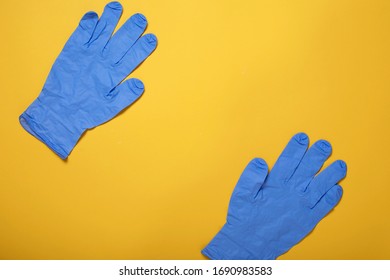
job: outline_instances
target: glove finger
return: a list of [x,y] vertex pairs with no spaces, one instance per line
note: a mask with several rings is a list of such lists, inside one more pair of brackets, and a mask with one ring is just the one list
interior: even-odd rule
[[90,41],[87,44],[103,48],[107,43],[111,36],[119,20],[122,13],[122,5],[118,2],[111,2],[105,6],[104,11],[101,17],[98,22]]
[[114,97],[113,103],[112,103],[114,110],[114,115],[116,115],[134,102],[141,96],[144,91],[144,87],[143,83],[139,79],[134,78],[126,80],[116,87],[113,93]]
[[279,182],[282,181],[284,182],[290,178],[296,169],[303,157],[308,147],[309,141],[308,136],[304,133],[299,133],[293,136],[280,156],[274,166],[270,173],[270,178],[271,182],[275,180]]
[[116,69],[118,76],[120,80],[126,77],[154,51],[157,45],[157,39],[155,35],[151,34],[146,34],[139,39],[123,57],[116,65],[115,69]]
[[72,42],[72,44],[81,45],[83,45],[88,42],[92,35],[98,21],[98,16],[95,12],[91,11],[85,14],[81,19],[78,26],[74,32],[73,33],[68,42]]
[[135,14],[127,20],[124,24],[113,36],[107,45],[103,53],[111,58],[109,59],[115,63],[116,63],[122,59],[127,52],[133,45],[142,34],[145,30],[147,25],[147,21],[145,17],[141,14]]
[[342,196],[343,192],[342,187],[338,185],[334,185],[334,186],[330,188],[328,192],[324,195],[322,197],[318,203],[317,203],[313,209],[314,214],[315,218],[315,222],[317,223],[325,217],[339,202]]
[[264,182],[268,174],[268,168],[267,164],[264,160],[259,158],[254,158],[256,159],[251,160],[242,173],[233,193],[233,196],[247,197],[254,198],[260,189]]
[[328,192],[328,190],[334,186],[346,176],[347,167],[344,161],[339,160],[334,162],[323,171],[318,174],[312,181],[308,187],[307,192],[309,197],[310,207],[313,208],[318,202],[324,194]]
[[291,179],[295,182],[297,186],[301,186],[302,187],[301,191],[304,191],[309,183],[321,168],[330,155],[332,151],[331,145],[328,141],[324,140],[319,140],[311,146],[305,154],[302,160],[293,175]]

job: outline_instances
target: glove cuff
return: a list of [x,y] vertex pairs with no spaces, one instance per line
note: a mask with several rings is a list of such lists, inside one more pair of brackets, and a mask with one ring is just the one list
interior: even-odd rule
[[240,240],[245,238],[245,233],[241,234],[234,232],[227,223],[223,227],[211,241],[202,251],[202,254],[213,260],[245,260],[268,259],[275,259],[275,257],[270,254],[268,255],[263,252],[254,252],[250,250],[244,246],[237,240],[231,237],[236,236],[241,236]]
[[[70,120],[71,116],[65,114],[59,114],[60,108],[50,108],[41,101],[42,97],[40,96],[33,102],[19,118],[20,123],[26,131],[44,143],[59,156],[63,159],[66,159],[85,130],[77,128]],[[60,116],[67,116],[65,117],[58,117]]]

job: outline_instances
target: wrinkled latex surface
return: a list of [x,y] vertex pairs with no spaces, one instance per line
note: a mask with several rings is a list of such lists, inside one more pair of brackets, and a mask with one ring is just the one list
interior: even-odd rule
[[342,195],[342,188],[337,184],[346,174],[346,164],[339,160],[334,162],[318,174],[318,172],[331,153],[331,145],[325,140],[316,141],[307,151],[309,140],[306,134],[301,133],[294,136],[290,141],[269,174],[267,165],[263,159],[255,159],[250,162],[243,172],[231,196],[226,224],[201,253],[212,259],[274,259],[287,251],[310,233],[320,220],[337,205]]
[[137,99],[144,91],[144,84],[139,79],[129,79],[122,82],[135,68],[153,52],[157,44],[157,39],[152,33],[141,36],[145,29],[147,24],[146,18],[140,14],[136,14],[129,18],[113,36],[112,34],[122,13],[122,5],[117,2],[111,2],[106,6],[100,20],[95,12],[88,12],[82,18],[78,26],[67,42],[54,64],[39,96],[20,117],[20,122],[27,131],[42,141],[63,159],[67,157],[81,136],[87,129],[95,127],[111,119]]

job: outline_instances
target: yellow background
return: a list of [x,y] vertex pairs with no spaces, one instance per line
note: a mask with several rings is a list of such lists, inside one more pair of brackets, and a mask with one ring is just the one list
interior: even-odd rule
[[1,142],[0,181],[0,259],[206,259],[199,253],[224,223],[230,195],[244,167],[254,157],[263,157],[271,167],[292,135],[300,131],[306,132],[313,142],[321,138],[329,140],[335,149],[330,160],[343,159],[348,163],[348,176],[342,183],[344,195],[336,209],[321,222],[311,234],[279,259],[390,259],[390,187],[389,182],[390,162],[390,92],[390,1],[323,0],[317,1],[234,0],[230,1],[135,0],[122,2],[124,10],[120,25],[135,12],[142,12],[149,20],[148,32],[154,32],[159,38],[158,48],[148,60],[130,76],[144,80],[146,90],[142,98],[117,118],[87,133],[81,140],[67,161],[63,161],[19,126],[18,117],[38,95],[54,61],[83,14],[89,10],[94,10],[101,14],[106,1],[87,0],[49,1],[0,1],[1,44],[0,49],[1,100],[0,105]]

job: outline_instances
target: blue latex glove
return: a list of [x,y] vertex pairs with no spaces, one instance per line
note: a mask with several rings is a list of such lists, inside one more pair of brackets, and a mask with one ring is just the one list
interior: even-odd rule
[[157,41],[156,37],[152,34],[141,36],[147,25],[146,18],[140,14],[136,14],[129,18],[121,28],[111,37],[122,13],[122,5],[117,2],[111,2],[106,6],[100,20],[95,12],[88,12],[82,18],[78,26],[67,42],[54,64],[39,96],[20,117],[20,122],[26,130],[44,143],[63,159],[67,158],[81,136],[87,130],[110,120],[140,97],[144,90],[144,84],[139,79],[129,79],[122,82],[135,68],[151,54],[156,47]]
[[310,233],[320,220],[337,205],[342,195],[342,188],[338,185],[339,181],[345,177],[347,169],[344,161],[336,161],[318,174],[317,173],[331,153],[331,146],[328,141],[321,140],[315,143],[307,151],[309,140],[306,134],[300,133],[292,138],[276,163],[269,175],[267,164],[261,159],[255,159],[250,162],[242,174],[231,197],[226,224],[201,253],[212,259],[275,259],[287,251]]

